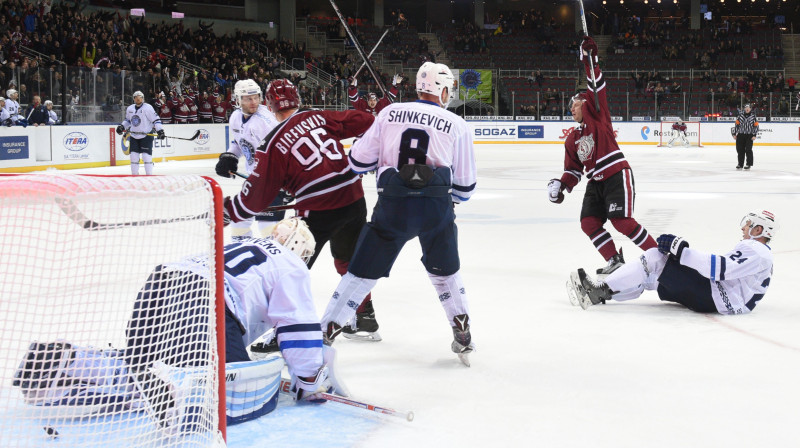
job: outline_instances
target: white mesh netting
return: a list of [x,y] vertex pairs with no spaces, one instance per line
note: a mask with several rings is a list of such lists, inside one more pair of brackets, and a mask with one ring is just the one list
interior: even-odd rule
[[219,443],[218,362],[215,301],[214,253],[216,232],[214,222],[214,188],[201,176],[169,176],[105,177],[41,174],[0,177],[0,289],[0,434],[1,447],[61,446],[78,447],[212,446]]

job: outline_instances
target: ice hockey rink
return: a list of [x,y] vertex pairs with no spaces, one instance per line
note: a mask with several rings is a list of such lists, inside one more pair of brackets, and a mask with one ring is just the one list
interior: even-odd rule
[[[740,219],[751,208],[774,211],[782,227],[771,245],[776,269],[768,293],[751,314],[739,316],[702,315],[659,301],[654,291],[634,301],[596,306],[585,311],[569,304],[564,286],[571,271],[581,267],[593,270],[606,264],[580,229],[578,220],[585,180],[559,205],[549,203],[544,190],[549,179],[562,175],[563,145],[480,144],[476,146],[479,179],[473,199],[456,207],[463,275],[470,302],[473,340],[478,346],[467,369],[450,350],[452,332],[419,260],[421,253],[415,241],[405,247],[389,277],[380,281],[372,293],[383,342],[374,343],[337,338],[338,372],[355,399],[416,414],[413,422],[338,404],[296,405],[286,396],[273,414],[228,429],[229,447],[448,447],[452,446],[627,447],[791,446],[797,443],[800,355],[800,309],[795,276],[800,270],[800,235],[796,230],[800,216],[800,152],[797,147],[755,146],[755,166],[748,172],[735,170],[736,154],[732,145],[697,148],[657,148],[653,146],[626,146],[622,148],[634,170],[637,191],[635,216],[655,237],[664,232],[683,236],[695,249],[724,254],[741,238]],[[311,271],[315,302],[320,315],[339,279],[326,249]],[[213,175],[215,160],[156,163],[155,174],[191,173]],[[629,263],[642,252],[608,226]],[[129,174],[129,166],[71,171],[99,174]],[[375,202],[374,176],[363,179],[370,208]],[[241,180],[219,179],[227,195],[237,193]]]

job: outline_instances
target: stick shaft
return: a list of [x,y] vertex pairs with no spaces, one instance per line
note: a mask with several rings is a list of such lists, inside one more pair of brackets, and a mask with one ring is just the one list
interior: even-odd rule
[[369,60],[362,46],[356,38],[334,0],[329,0],[348,35],[352,41],[357,51],[364,61],[367,68],[384,96],[387,97],[387,92],[382,80],[378,75]]
[[[600,111],[596,88],[596,82],[594,66],[594,62],[591,53],[588,56],[590,66],[592,89],[594,96],[595,107],[598,112]],[[579,4],[581,18],[583,30],[585,36],[589,36],[588,31],[586,20],[584,7],[583,0],[578,0]],[[583,52],[583,49],[579,47],[579,51]]]
[[[389,29],[387,29],[380,38],[367,57],[370,58],[380,45],[382,41],[385,36],[389,31]],[[362,64],[352,77],[356,78],[361,71],[366,65],[366,62],[363,62]]]
[[[414,416],[413,411],[401,412],[391,409],[373,405],[337,395],[326,393],[318,393],[320,397],[330,401],[363,409],[387,415],[403,418],[409,421],[413,420]],[[282,377],[280,391],[286,393],[290,393],[290,381]]]

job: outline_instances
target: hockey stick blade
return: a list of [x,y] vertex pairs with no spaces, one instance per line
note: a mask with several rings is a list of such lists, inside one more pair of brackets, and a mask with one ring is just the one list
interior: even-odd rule
[[100,223],[90,219],[69,199],[57,197],[55,200],[64,213],[74,222],[84,229],[92,231],[101,230],[108,230],[128,227],[145,226],[197,220],[209,218],[209,213],[205,212],[198,215],[188,216],[184,216],[173,218],[163,218],[115,223]]
[[[318,393],[316,395],[329,401],[341,404],[355,407],[391,416],[405,419],[410,422],[414,419],[415,416],[413,411],[398,411],[388,408],[381,407],[333,394],[327,393]],[[291,384],[288,379],[282,378],[281,380],[280,391],[285,393],[290,394],[290,388]]]

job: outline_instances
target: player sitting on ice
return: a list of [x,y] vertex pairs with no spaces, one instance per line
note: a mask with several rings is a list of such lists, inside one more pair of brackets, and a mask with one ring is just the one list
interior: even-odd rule
[[641,257],[639,262],[625,264],[602,281],[597,281],[586,274],[583,269],[573,272],[567,285],[570,301],[575,305],[580,304],[583,309],[609,300],[624,301],[638,298],[644,290],[656,290],[662,301],[676,302],[696,312],[728,314],[745,314],[751,312],[767,291],[772,273],[773,259],[769,243],[779,229],[774,216],[770,211],[754,211],[745,215],[740,222],[743,239],[729,252],[724,255],[710,254],[689,248],[689,244],[682,238],[666,233],[657,238],[658,248],[649,249]]
[[672,147],[674,142],[677,140],[680,140],[684,147],[688,147],[689,143],[686,132],[687,126],[680,117],[676,122],[672,124],[672,137],[668,144],[668,147]]
[[[32,344],[16,372],[13,385],[20,388],[27,403],[39,406],[80,406],[91,413],[113,405],[146,410],[169,433],[180,433],[204,417],[201,404],[213,399],[213,392],[206,385],[207,366],[198,364],[191,354],[210,350],[203,332],[192,330],[209,317],[201,313],[209,307],[195,306],[198,302],[208,301],[205,256],[157,266],[138,295],[126,332],[127,344],[123,350],[82,347],[63,341]],[[322,343],[322,332],[310,291],[310,279],[305,260],[312,255],[315,241],[303,220],[293,218],[280,221],[273,231],[272,239],[241,238],[225,247],[225,281],[227,421],[229,425],[254,419],[275,409],[284,360],[292,378],[291,391],[295,399],[316,402],[326,401],[318,393],[332,392],[347,396],[347,389],[335,378],[333,363],[336,352]],[[245,347],[274,325],[276,329],[281,355],[252,361]]]

